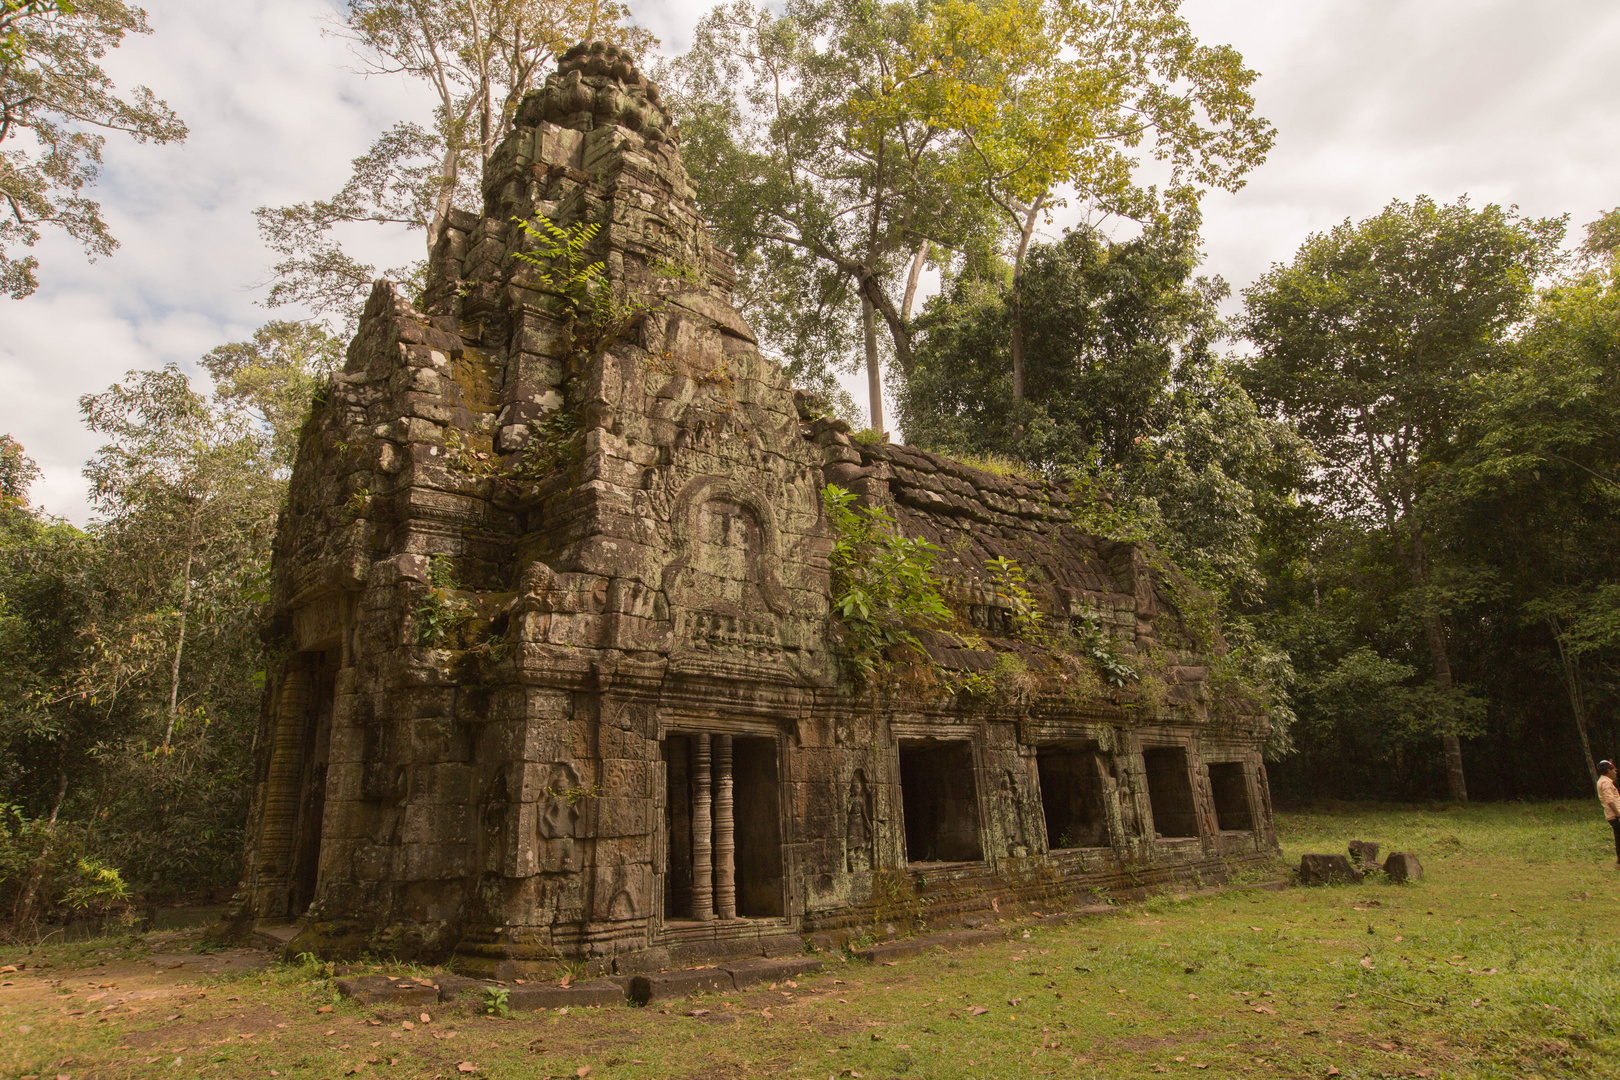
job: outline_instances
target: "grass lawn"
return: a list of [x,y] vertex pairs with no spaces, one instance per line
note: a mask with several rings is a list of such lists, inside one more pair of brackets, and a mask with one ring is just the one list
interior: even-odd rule
[[1284,852],[1292,864],[1306,851],[1341,852],[1353,838],[1420,855],[1428,880],[1417,886],[1365,885],[1166,897],[1057,929],[1004,922],[1009,941],[881,965],[832,960],[825,973],[778,986],[632,1007],[520,1013],[504,1020],[445,1010],[366,1009],[339,998],[318,971],[290,966],[208,975],[154,956],[162,941],[100,941],[0,952],[0,964],[29,964],[0,978],[0,1077],[364,1077],[589,1078],[742,1077],[842,1078],[1193,1077],[1620,1077],[1620,884],[1608,830],[1593,802],[1433,809],[1350,806],[1278,817]]

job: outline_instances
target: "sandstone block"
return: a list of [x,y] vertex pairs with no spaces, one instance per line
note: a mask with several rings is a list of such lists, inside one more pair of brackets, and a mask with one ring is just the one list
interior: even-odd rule
[[1346,856],[1335,854],[1307,854],[1302,856],[1299,872],[1300,882],[1305,885],[1346,884],[1361,883],[1362,875],[1350,862]]
[[508,1007],[514,1010],[528,1010],[550,1008],[618,1005],[626,1002],[626,990],[618,983],[605,979],[595,979],[567,986],[547,985],[512,986],[508,988]]
[[726,965],[736,988],[741,989],[763,982],[778,982],[789,979],[796,979],[822,970],[824,964],[819,958],[804,956],[767,958],[737,962]]
[[723,968],[711,968],[652,973],[632,976],[624,980],[625,990],[630,1000],[638,1004],[645,1004],[650,1001],[682,997],[701,992],[717,993],[736,989],[731,972]]
[[1379,865],[1379,857],[1380,844],[1358,840],[1349,842],[1348,849],[1351,860],[1360,869],[1374,868]]
[[1392,883],[1413,883],[1423,880],[1423,870],[1416,855],[1409,853],[1393,853],[1383,862],[1383,869],[1387,879]]
[[439,988],[432,982],[419,983],[411,979],[391,978],[380,975],[353,975],[334,980],[339,993],[364,1005],[392,1005],[411,1006],[435,1004],[440,1000]]

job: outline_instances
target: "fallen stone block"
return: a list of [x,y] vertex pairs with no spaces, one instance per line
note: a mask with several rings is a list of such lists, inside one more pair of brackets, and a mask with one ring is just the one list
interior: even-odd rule
[[1384,873],[1391,883],[1413,883],[1423,880],[1423,870],[1416,855],[1409,853],[1392,853],[1383,864]]
[[645,1004],[650,1001],[681,997],[700,992],[720,992],[734,990],[736,986],[730,970],[723,968],[705,968],[633,975],[616,980],[623,988],[622,992],[635,1004]]
[[487,988],[499,988],[500,984],[491,981],[473,979],[457,975],[444,974],[436,978],[439,990],[439,999],[443,1002],[450,1002],[460,999],[476,1000],[481,997]]
[[411,979],[386,977],[381,975],[368,974],[343,977],[334,980],[339,993],[364,1005],[420,1005],[435,1004],[440,1001],[440,991],[436,985],[419,983]]
[[819,958],[800,956],[779,958],[762,958],[727,965],[726,969],[731,975],[735,988],[740,989],[760,983],[781,981],[798,978],[821,970],[823,965]]
[[1346,855],[1332,854],[1306,854],[1302,856],[1299,872],[1301,883],[1307,885],[1320,885],[1338,883],[1360,883],[1363,879],[1361,873],[1353,867]]
[[616,981],[608,979],[595,979],[564,986],[549,984],[542,985],[528,984],[508,987],[507,1007],[514,1011],[625,1004],[626,998],[625,989]]
[[1351,860],[1359,868],[1364,870],[1379,866],[1379,858],[1380,844],[1358,840],[1349,843],[1348,848]]

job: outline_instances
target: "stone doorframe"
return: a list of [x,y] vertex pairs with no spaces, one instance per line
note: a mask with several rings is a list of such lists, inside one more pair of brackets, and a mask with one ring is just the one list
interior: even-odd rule
[[[796,866],[791,854],[796,835],[789,810],[792,775],[791,740],[782,722],[767,718],[716,716],[683,710],[661,713],[657,730],[658,754],[655,759],[654,794],[656,829],[654,833],[654,893],[649,911],[650,936],[654,944],[699,922],[715,937],[756,935],[764,926],[789,928],[800,920],[791,883],[796,879]],[[769,739],[775,746],[778,830],[781,865],[781,916],[739,916],[735,806],[734,746],[737,739]],[[693,919],[679,921],[679,929],[672,931],[667,928],[666,892],[671,886],[670,830],[667,826],[670,771],[662,749],[671,736],[691,738],[693,751],[691,839]]]

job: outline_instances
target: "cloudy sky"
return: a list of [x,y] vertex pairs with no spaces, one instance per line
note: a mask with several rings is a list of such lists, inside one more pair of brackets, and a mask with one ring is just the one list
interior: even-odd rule
[[[90,265],[72,245],[50,236],[39,245],[41,289],[23,302],[0,299],[0,431],[13,433],[46,472],[33,494],[49,511],[82,523],[88,516],[80,470],[96,443],[79,422],[77,400],[118,380],[126,370],[176,363],[195,373],[197,357],[219,343],[244,339],[270,315],[258,304],[269,259],[255,232],[251,209],[329,195],[346,179],[348,162],[397,119],[424,119],[428,105],[420,90],[391,79],[361,79],[341,43],[320,33],[332,0],[145,0],[155,34],[127,42],[107,63],[121,86],[146,83],[178,110],[192,131],[184,146],[154,147],[111,141],[98,194],[121,250]],[[1207,267],[1241,288],[1273,262],[1287,260],[1307,234],[1419,194],[1516,204],[1528,215],[1570,214],[1573,230],[1620,202],[1620,4],[1599,0],[1185,0],[1184,12],[1206,42],[1231,42],[1260,73],[1260,111],[1280,129],[1276,149],[1240,193],[1212,195],[1206,202]],[[689,0],[631,0],[631,7],[671,53],[684,50],[691,25],[708,3]],[[374,235],[369,242],[380,265],[398,265],[413,256],[419,240]],[[851,390],[864,406],[863,382],[851,379]]]

